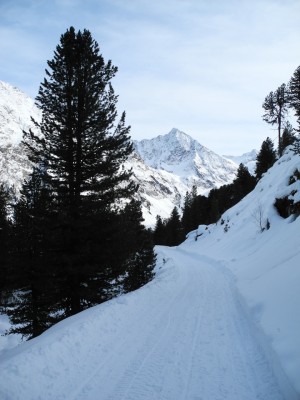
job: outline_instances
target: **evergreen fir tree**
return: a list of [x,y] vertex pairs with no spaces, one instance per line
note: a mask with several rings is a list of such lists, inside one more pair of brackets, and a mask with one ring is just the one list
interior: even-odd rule
[[289,106],[294,109],[295,115],[297,117],[298,127],[298,132],[300,132],[300,65],[295,71],[289,83]]
[[245,165],[241,163],[239,166],[237,173],[237,176],[233,183],[233,188],[234,198],[233,200],[234,204],[238,203],[240,200],[253,190],[256,184],[256,180],[255,177],[250,174],[248,169]]
[[156,223],[153,234],[153,240],[155,245],[165,245],[167,244],[166,237],[166,225],[160,216],[158,215],[156,218]]
[[196,229],[199,225],[203,225],[208,224],[212,221],[209,220],[209,202],[208,197],[202,195],[198,195],[195,199],[193,203],[193,207],[195,211],[194,210],[193,215],[195,215],[195,220],[192,229]]
[[185,234],[193,230],[199,225],[197,220],[199,219],[197,218],[198,212],[198,208],[196,204],[197,194],[197,189],[194,185],[191,191],[192,192],[187,192],[185,197],[181,222],[182,222],[182,228]]
[[209,223],[216,223],[219,219],[221,215],[221,214],[217,192],[215,192],[216,195],[214,196],[211,190],[209,198],[209,209],[208,213],[209,219]]
[[133,199],[125,208],[123,212],[123,219],[122,224],[123,230],[121,231],[123,248],[127,253],[127,257],[124,257],[124,271],[126,275],[123,284],[125,291],[132,291],[148,283],[153,277],[153,271],[156,258],[153,249],[152,235],[149,230],[144,227],[143,222],[144,221],[141,209],[141,203]]
[[166,225],[166,242],[168,246],[174,246],[179,244],[183,242],[184,238],[184,233],[183,231],[180,216],[177,207],[174,207],[171,214],[170,218],[167,220]]
[[294,146],[293,145],[293,150],[296,154],[300,154],[300,136],[296,136],[298,137],[295,137]]
[[296,139],[292,125],[288,122],[287,123],[283,131],[281,141],[281,147],[282,151],[284,151],[286,147],[287,147],[294,144]]
[[261,178],[263,173],[264,173],[275,163],[276,159],[276,154],[272,140],[268,137],[262,144],[261,148],[257,156],[255,173],[258,180]]
[[[35,162],[43,162],[46,167],[55,199],[57,218],[57,233],[58,241],[56,251],[59,263],[62,299],[66,315],[77,313],[95,300],[99,294],[99,302],[103,294],[91,290],[88,283],[104,275],[114,266],[109,264],[109,260],[97,260],[95,256],[105,244],[100,240],[113,232],[110,222],[114,221],[111,214],[121,199],[132,195],[136,189],[130,178],[132,173],[120,167],[132,151],[132,144],[129,137],[129,127],[125,127],[125,112],[116,124],[117,113],[116,108],[117,98],[111,85],[111,81],[118,69],[109,61],[105,64],[98,45],[87,30],[76,32],[72,26],[61,38],[52,60],[48,62],[46,77],[40,87],[36,101],[38,106],[42,111],[42,123],[35,122],[36,127],[42,132],[42,137],[32,131],[24,132],[24,143],[28,150],[30,159]],[[101,235],[93,236],[101,229]]]

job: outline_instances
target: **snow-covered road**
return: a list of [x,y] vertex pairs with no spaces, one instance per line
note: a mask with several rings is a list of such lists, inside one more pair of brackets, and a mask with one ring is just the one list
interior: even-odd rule
[[278,400],[283,398],[275,378],[262,350],[252,334],[253,328],[245,316],[239,303],[234,284],[229,273],[211,260],[188,253],[179,248],[161,248],[162,256],[167,262],[154,281],[140,290],[88,311],[55,327],[34,341],[28,342],[16,357],[10,357],[0,365],[3,372],[0,382],[0,396],[2,400],[30,399],[107,400],[248,400]]

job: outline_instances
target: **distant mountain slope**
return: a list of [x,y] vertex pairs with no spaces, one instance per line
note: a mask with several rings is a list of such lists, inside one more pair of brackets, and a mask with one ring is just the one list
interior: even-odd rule
[[182,181],[190,185],[196,184],[201,192],[216,186],[231,182],[234,178],[236,173],[236,163],[227,160],[202,145],[185,133],[175,128],[173,128],[168,134],[159,136],[150,140],[134,141],[135,149],[147,165],[158,170],[164,170],[180,177]]
[[[136,179],[140,185],[141,191],[140,195],[145,208],[144,215],[148,224],[153,225],[157,214],[167,218],[170,215],[172,208],[182,206],[186,192],[196,185],[198,194],[206,194],[213,188],[221,186],[225,184],[231,183],[236,176],[237,164],[218,155],[200,144],[195,140],[185,133],[175,128],[173,128],[168,134],[159,136],[155,138],[138,141],[134,141],[135,150],[137,154],[133,159],[136,164],[133,169]],[[142,162],[144,166],[138,165],[137,159]]]
[[[234,179],[238,165],[232,161],[218,155],[200,144],[185,133],[174,128],[167,134],[148,140],[134,141],[135,152],[130,158],[126,164],[128,168],[132,168],[134,174],[133,179],[139,184],[140,190],[137,196],[142,202],[145,224],[152,227],[155,223],[156,216],[160,215],[164,218],[169,217],[174,206],[181,207],[186,192],[196,185],[199,194],[206,194],[211,189],[229,183]],[[22,130],[27,130],[33,126],[31,116],[36,120],[40,120],[41,114],[30,97],[8,84],[0,81],[0,181],[5,183],[9,186],[14,186],[18,192],[24,180],[31,171],[31,166],[20,144],[22,137]]]
[[15,187],[18,192],[22,182],[28,175],[31,170],[31,166],[27,158],[24,153],[24,150],[20,144],[22,137],[22,131],[33,127],[31,116],[36,120],[40,120],[40,112],[35,105],[33,100],[18,89],[4,82],[0,81],[0,182],[4,182],[11,187]]
[[223,155],[223,157],[230,160],[239,165],[241,163],[243,163],[248,169],[251,174],[254,175],[255,171],[256,164],[257,152],[254,148],[252,151],[242,154],[244,155],[238,156]]

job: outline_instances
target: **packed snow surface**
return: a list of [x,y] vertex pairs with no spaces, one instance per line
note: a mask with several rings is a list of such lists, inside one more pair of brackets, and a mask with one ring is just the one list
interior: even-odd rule
[[125,400],[150,399],[186,399],[275,400],[284,399],[270,364],[254,335],[252,323],[245,316],[238,299],[232,275],[213,260],[181,249],[160,248],[160,265],[165,264],[154,281],[139,290],[103,304],[66,320],[51,329],[40,337],[24,344],[6,354],[1,364],[0,398],[4,400],[51,399],[102,399]]

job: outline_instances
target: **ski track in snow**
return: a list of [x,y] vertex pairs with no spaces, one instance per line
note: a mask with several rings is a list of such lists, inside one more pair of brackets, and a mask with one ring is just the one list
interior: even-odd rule
[[146,399],[183,400],[251,400],[255,399],[268,400],[284,399],[261,348],[251,336],[252,328],[239,305],[233,284],[229,276],[213,262],[209,265],[207,259],[202,261],[180,250],[168,249],[168,257],[172,258],[180,272],[175,293],[168,303],[149,304],[149,309],[144,309],[144,316],[137,316],[133,332],[137,330],[134,342],[124,331],[121,342],[110,352],[105,360],[67,397],[71,400],[87,399],[128,400]]

